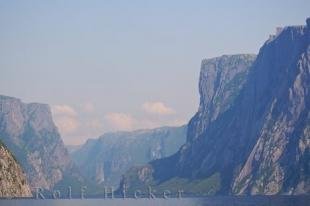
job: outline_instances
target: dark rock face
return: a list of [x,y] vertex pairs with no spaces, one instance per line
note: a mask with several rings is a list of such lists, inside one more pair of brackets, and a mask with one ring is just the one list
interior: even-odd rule
[[107,133],[96,139],[90,139],[79,149],[71,154],[72,158],[79,167],[83,174],[88,177],[94,182],[105,185],[117,187],[123,174],[131,167],[145,164],[150,161],[171,155],[177,151],[186,140],[186,133],[187,129],[186,125],[181,127],[168,127],[146,130],[141,130],[130,132],[123,132]]
[[252,92],[255,93],[256,101],[260,100],[259,104],[264,103],[263,105],[254,107],[260,109],[261,113],[256,115],[262,119],[258,132],[253,138],[255,143],[240,172],[234,180],[232,191],[238,194],[248,193],[253,194],[275,194],[279,193],[294,194],[299,194],[310,193],[310,184],[309,180],[310,164],[309,159],[310,135],[309,131],[310,125],[310,98],[309,94],[310,82],[310,27],[298,26],[300,27],[288,27],[283,30],[274,41],[268,42],[262,48],[257,62],[254,68],[257,72],[253,78],[255,84],[252,87]]
[[35,187],[40,187],[47,190],[52,189],[54,185],[63,179],[66,172],[70,173],[75,170],[72,162],[64,145],[57,129],[53,122],[51,113],[48,105],[35,103],[26,104],[15,98],[4,96],[0,96],[0,135],[2,140],[12,152],[20,163],[26,174],[32,189]]
[[[192,180],[205,180],[217,175],[220,187],[217,188],[216,194],[310,194],[309,174],[310,168],[310,161],[309,150],[310,144],[309,121],[310,115],[309,111],[310,103],[309,91],[310,85],[310,26],[291,26],[283,29],[273,38],[269,40],[264,44],[251,68],[246,81],[239,93],[234,99],[229,108],[215,109],[209,106],[213,99],[212,87],[214,78],[208,79],[210,85],[200,80],[201,105],[198,112],[191,121],[188,130],[187,144],[176,154],[168,158],[152,162],[147,167],[152,167],[148,180],[158,187],[176,177]],[[129,185],[137,184],[125,178]],[[201,108],[206,108],[206,112],[203,113]]]
[[30,197],[32,196],[31,191],[26,179],[25,175],[22,170],[20,166],[16,161],[13,156],[1,142],[0,143],[0,186],[1,184],[0,191],[0,198],[5,197],[5,198],[20,197]]

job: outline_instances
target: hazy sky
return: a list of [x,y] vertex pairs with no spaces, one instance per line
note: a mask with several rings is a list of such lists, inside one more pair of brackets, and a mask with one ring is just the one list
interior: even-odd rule
[[99,1],[57,0],[20,1],[9,0],[0,2],[0,94],[18,97],[27,102],[39,102],[51,104],[55,121],[66,144],[78,144],[108,131],[150,128],[166,125],[180,125],[187,122],[197,109],[199,100],[198,91],[198,79],[201,60],[224,54],[245,53],[257,53],[260,47],[277,26],[296,24],[305,24],[306,17],[310,15],[310,0],[304,0],[268,0],[250,1],[246,0],[224,1],[199,1],[163,0],[149,1],[145,0],[135,1],[103,0]]

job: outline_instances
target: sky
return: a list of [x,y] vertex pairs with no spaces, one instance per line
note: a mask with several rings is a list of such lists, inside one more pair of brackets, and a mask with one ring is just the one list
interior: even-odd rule
[[95,138],[106,132],[153,128],[163,126],[177,126],[187,123],[197,110],[199,102],[198,83],[201,60],[225,54],[248,53],[258,53],[260,47],[275,30],[279,26],[305,24],[305,19],[310,16],[310,0],[260,0],[248,1],[244,0],[222,1],[194,0],[190,1],[176,0],[133,0],[129,1],[111,0],[66,0],[8,1],[0,0],[0,94],[17,97],[26,102],[38,102],[50,104],[54,120],[66,144],[74,145],[81,144],[88,138]]

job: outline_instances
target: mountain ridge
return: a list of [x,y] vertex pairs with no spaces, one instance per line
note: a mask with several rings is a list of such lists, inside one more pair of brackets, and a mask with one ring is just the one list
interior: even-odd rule
[[106,186],[112,186],[117,187],[123,173],[132,166],[144,164],[151,160],[158,159],[172,154],[185,142],[187,126],[182,126],[180,127],[165,127],[132,131],[130,132],[126,131],[105,133],[96,139],[89,139],[77,150],[71,154],[71,156],[75,162],[81,169],[82,173],[86,176],[90,177],[91,180],[99,184],[103,184]]

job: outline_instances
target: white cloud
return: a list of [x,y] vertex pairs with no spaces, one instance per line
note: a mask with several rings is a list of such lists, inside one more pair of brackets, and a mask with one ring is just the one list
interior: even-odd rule
[[142,106],[143,110],[146,112],[151,114],[166,115],[174,114],[176,112],[173,109],[167,106],[162,102],[156,101],[158,102],[145,102]]
[[123,113],[107,113],[104,118],[111,128],[115,130],[132,130],[134,126],[135,122],[134,118],[131,117],[131,115]]
[[87,103],[77,107],[77,109],[73,108],[73,107],[66,104],[56,105],[52,105],[51,110],[53,115],[53,119],[66,145],[67,144],[80,144],[84,142],[86,138],[91,138],[96,137],[104,133],[104,123],[98,114],[94,113],[95,109],[92,103]]
[[71,106],[63,104],[64,105],[53,105],[52,108],[52,112],[54,119],[56,125],[62,135],[65,135],[70,134],[74,132],[78,129],[79,125],[79,123],[77,117],[78,115],[74,108],[71,107]]
[[84,104],[83,107],[84,112],[91,113],[93,113],[95,110],[94,104],[90,102],[88,102]]
[[77,116],[77,112],[71,107],[67,105],[56,105],[52,106],[52,111],[53,115],[60,115],[73,116]]
[[100,120],[96,119],[93,119],[87,122],[87,126],[92,129],[102,129],[103,124]]
[[66,104],[56,105],[52,106],[52,112],[55,123],[59,130],[64,140],[65,144],[81,144],[88,138],[94,138],[106,132],[119,131],[130,131],[138,129],[149,129],[164,126],[178,126],[187,123],[174,115],[169,116],[169,114],[175,114],[174,110],[163,103],[158,101],[156,102],[145,102],[143,105],[143,110],[148,113],[153,115],[140,114],[135,115],[130,113],[114,112],[108,113],[102,116],[96,112],[93,104],[91,103],[81,104],[75,108]]
[[66,116],[62,116],[60,117],[56,117],[55,119],[55,123],[57,127],[60,131],[60,133],[65,135],[70,134],[76,131],[79,126],[79,123],[77,119],[73,117]]

